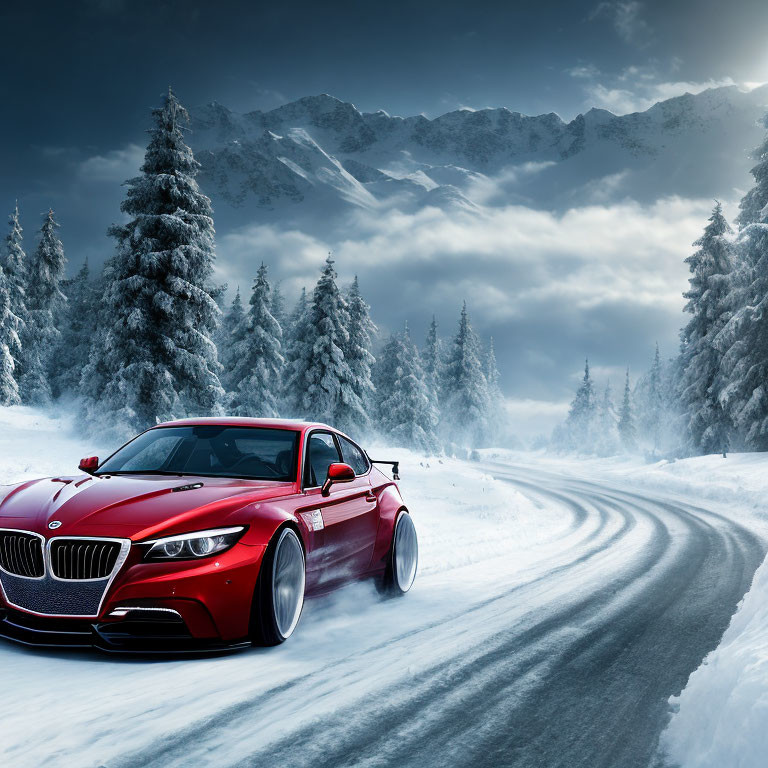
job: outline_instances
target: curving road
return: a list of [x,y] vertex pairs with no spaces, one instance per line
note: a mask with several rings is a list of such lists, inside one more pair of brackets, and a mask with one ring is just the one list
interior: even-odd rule
[[377,601],[369,585],[357,585],[307,605],[299,632],[284,646],[210,659],[153,663],[56,654],[1,646],[4,688],[15,693],[0,708],[0,741],[4,765],[59,765],[115,768],[194,765],[279,767],[324,766],[513,766],[523,768],[640,768],[663,765],[655,750],[667,716],[669,697],[679,692],[705,655],[716,646],[766,550],[762,541],[743,527],[700,505],[529,468],[488,465],[486,471],[524,495],[541,513],[547,541],[525,562],[526,546],[513,546],[518,531],[502,517],[481,525],[445,514],[445,526],[431,527],[433,552],[441,546],[440,536],[465,542],[449,551],[465,553],[461,561],[427,563],[413,591],[405,600]]
[[[311,673],[282,683],[251,700],[240,701],[171,738],[113,763],[124,766],[188,764],[190,743],[200,743],[219,765],[266,766],[509,766],[553,768],[643,767],[656,763],[655,748],[666,718],[668,698],[681,690],[690,674],[717,644],[764,553],[764,545],[748,530],[704,508],[527,469],[493,466],[487,470],[543,505],[558,505],[571,517],[561,550],[538,574],[509,588],[500,579],[472,601],[461,594],[451,608],[400,634],[394,633],[346,658],[335,658]],[[424,658],[426,652],[431,661],[411,670],[408,658]]]

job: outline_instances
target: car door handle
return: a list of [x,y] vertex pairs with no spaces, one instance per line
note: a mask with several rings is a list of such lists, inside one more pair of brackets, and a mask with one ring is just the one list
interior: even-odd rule
[[378,500],[377,499],[376,495],[372,493],[368,493],[367,495],[366,493],[365,500],[368,502],[375,502]]

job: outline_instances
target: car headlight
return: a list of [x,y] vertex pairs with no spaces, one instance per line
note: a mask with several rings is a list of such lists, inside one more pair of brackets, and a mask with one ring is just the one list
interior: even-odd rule
[[207,530],[159,539],[142,543],[148,547],[144,557],[145,560],[169,560],[198,559],[222,552],[232,547],[245,531],[245,525],[227,528]]

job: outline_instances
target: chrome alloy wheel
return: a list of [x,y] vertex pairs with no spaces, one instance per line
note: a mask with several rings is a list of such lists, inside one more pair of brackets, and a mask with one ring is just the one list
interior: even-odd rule
[[394,540],[394,564],[393,573],[396,587],[402,594],[410,590],[415,578],[418,561],[418,544],[416,532],[411,516],[406,512],[404,512],[398,517]]
[[303,549],[296,533],[290,528],[284,528],[276,545],[272,571],[272,592],[275,623],[282,639],[287,639],[293,632],[298,622],[303,607],[305,586],[305,565]]

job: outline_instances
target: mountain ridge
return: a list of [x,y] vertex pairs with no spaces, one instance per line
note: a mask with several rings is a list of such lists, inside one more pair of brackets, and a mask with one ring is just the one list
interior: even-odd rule
[[668,195],[723,196],[742,182],[749,167],[748,152],[763,138],[758,123],[768,104],[768,85],[746,92],[732,85],[693,94],[687,93],[661,101],[644,111],[620,115],[594,107],[566,122],[554,112],[531,116],[502,107],[451,111],[430,119],[423,115],[393,116],[384,111],[366,112],[329,94],[306,96],[273,109],[236,113],[216,101],[193,109],[190,142],[202,166],[201,183],[232,222],[285,218],[327,220],[356,208],[398,207],[411,212],[430,205],[473,211],[479,205],[521,204],[556,209],[587,202],[602,178],[625,177],[612,193],[647,201]]

